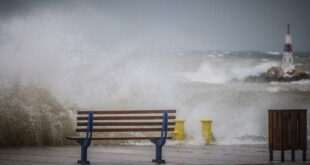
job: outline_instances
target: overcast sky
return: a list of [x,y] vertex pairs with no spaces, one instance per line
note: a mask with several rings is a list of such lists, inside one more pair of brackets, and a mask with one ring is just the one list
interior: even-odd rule
[[[40,31],[41,27],[48,28],[49,24],[57,25],[57,34],[75,33],[82,34],[85,39],[88,43],[95,43],[100,47],[108,49],[117,45],[133,44],[144,49],[183,50],[247,50],[270,51],[282,51],[284,39],[284,34],[286,30],[286,24],[291,23],[292,32],[295,51],[310,51],[310,0],[304,0],[191,0],[167,0],[163,1],[157,0],[120,0],[84,1],[49,1],[9,0],[5,1],[1,0],[0,7],[0,44],[7,43],[14,44],[8,33],[14,33],[13,26],[9,26],[13,20],[20,19],[24,21],[18,24],[22,30],[23,26],[34,31]],[[28,35],[29,43],[34,39]],[[41,20],[42,23],[34,22],[32,20]],[[52,34],[54,28],[47,30]],[[59,29],[66,29],[59,33]]]

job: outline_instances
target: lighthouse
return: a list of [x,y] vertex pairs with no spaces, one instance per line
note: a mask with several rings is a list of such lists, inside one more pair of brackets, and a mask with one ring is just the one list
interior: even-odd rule
[[288,24],[287,27],[287,32],[285,36],[285,42],[283,54],[281,66],[282,71],[284,72],[284,76],[288,76],[290,75],[289,73],[293,71],[295,69],[293,55],[292,39],[290,31],[290,24]]
[[285,36],[285,43],[283,52],[282,61],[280,66],[274,66],[268,69],[267,72],[261,75],[265,80],[270,81],[285,81],[287,82],[292,81],[296,81],[304,79],[310,79],[310,72],[305,71],[301,68],[297,66],[295,68],[293,54],[292,39],[290,31],[290,26],[288,23],[287,28],[287,32]]

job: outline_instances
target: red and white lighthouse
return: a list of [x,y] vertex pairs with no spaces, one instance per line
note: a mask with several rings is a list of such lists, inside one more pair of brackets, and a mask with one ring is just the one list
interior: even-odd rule
[[288,24],[287,27],[287,32],[285,36],[285,41],[284,50],[283,54],[281,67],[284,73],[284,75],[289,75],[288,73],[292,72],[295,69],[293,55],[292,38],[290,32],[290,24]]

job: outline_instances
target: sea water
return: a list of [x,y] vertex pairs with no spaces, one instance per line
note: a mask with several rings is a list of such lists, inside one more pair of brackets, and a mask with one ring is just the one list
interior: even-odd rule
[[[73,105],[83,108],[87,107],[109,109],[159,109],[172,108],[177,110],[177,117],[185,120],[186,138],[186,143],[193,144],[203,144],[200,121],[207,118],[213,121],[213,129],[214,143],[223,144],[266,143],[267,131],[267,109],[304,108],[310,109],[310,80],[305,80],[290,82],[266,82],[244,81],[247,77],[261,74],[271,67],[280,65],[281,57],[280,53],[205,51],[199,51],[143,52],[107,54],[101,53],[90,55],[86,52],[78,54],[70,54],[51,57],[41,58],[39,62],[30,59],[38,59],[34,56],[28,56],[27,60],[13,61],[6,59],[7,63],[16,63],[18,67],[2,66],[1,75],[1,86],[3,87],[18,81],[22,84],[29,84],[48,89],[57,99],[60,103]],[[310,55],[303,53],[295,53],[296,65],[310,72]],[[31,114],[42,114],[44,110],[36,112],[31,111]],[[51,65],[50,61],[59,61]],[[59,121],[60,125],[66,123]],[[53,113],[57,115],[62,113]]]

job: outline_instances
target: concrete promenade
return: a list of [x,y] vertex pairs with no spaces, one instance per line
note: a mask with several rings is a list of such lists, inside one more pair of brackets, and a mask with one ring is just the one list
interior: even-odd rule
[[[214,164],[270,164],[268,160],[268,149],[266,145],[213,145],[203,146],[181,145],[169,145],[164,148],[164,157],[167,161],[166,165],[191,165]],[[74,165],[79,157],[80,151],[79,146],[64,146],[60,147],[34,147],[12,148],[0,148],[0,165]],[[154,156],[154,147],[150,145],[143,146],[123,145],[98,145],[89,147],[89,159],[93,165],[155,165],[151,161]],[[310,161],[304,163],[301,161],[301,152],[296,152],[296,163],[291,163],[290,158],[290,152],[287,152],[286,159],[288,160],[283,164],[310,164]],[[279,160],[279,153],[276,153],[275,159]],[[309,161],[310,155],[308,151],[307,156]],[[281,162],[276,161],[271,164],[276,164]]]

